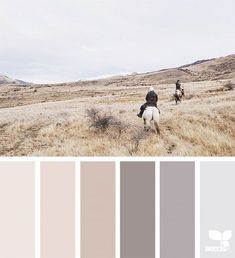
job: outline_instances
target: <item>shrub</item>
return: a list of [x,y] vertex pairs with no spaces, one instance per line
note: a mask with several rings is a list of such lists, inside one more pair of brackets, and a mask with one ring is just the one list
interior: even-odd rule
[[103,132],[110,128],[118,130],[119,137],[121,136],[122,132],[127,126],[121,121],[112,115],[94,108],[92,108],[86,110],[86,116],[88,117],[89,121],[89,127],[92,127],[99,130]]
[[226,83],[224,86],[225,90],[229,91],[234,89],[235,85],[234,83],[230,82]]
[[136,131],[131,138],[131,145],[127,146],[126,146],[130,155],[134,155],[139,149],[139,146],[142,140],[144,140],[149,134],[149,132],[147,132],[142,129],[141,129],[137,131]]

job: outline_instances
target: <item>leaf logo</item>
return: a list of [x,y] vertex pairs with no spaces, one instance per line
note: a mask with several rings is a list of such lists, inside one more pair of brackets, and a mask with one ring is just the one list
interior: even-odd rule
[[218,231],[214,230],[210,230],[209,233],[209,238],[213,240],[220,241],[222,240],[222,233]]
[[225,231],[222,233],[216,230],[210,230],[209,233],[209,238],[216,241],[220,241],[221,242],[221,246],[228,247],[230,246],[229,241],[232,237],[232,231],[230,230]]
[[226,231],[224,231],[223,236],[223,240],[230,240],[232,237],[232,231],[230,230]]
[[225,231],[222,236],[223,240],[222,238],[222,242],[223,246],[228,247],[229,247],[230,244],[229,244],[228,240],[230,240],[232,236],[232,231]]

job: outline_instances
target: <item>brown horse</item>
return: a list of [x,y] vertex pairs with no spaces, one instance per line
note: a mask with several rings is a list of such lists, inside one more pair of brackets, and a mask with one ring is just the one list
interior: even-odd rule
[[181,90],[177,89],[174,94],[176,105],[177,105],[179,101],[180,103],[183,95]]

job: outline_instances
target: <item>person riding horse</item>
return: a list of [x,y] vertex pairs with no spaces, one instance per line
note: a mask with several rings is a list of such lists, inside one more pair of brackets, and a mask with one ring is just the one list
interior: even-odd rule
[[140,112],[136,115],[140,118],[142,118],[142,116],[144,112],[145,109],[149,106],[154,106],[158,108],[160,114],[160,111],[158,107],[157,106],[158,96],[155,92],[153,87],[150,87],[148,92],[146,96],[146,103],[144,103],[140,108]]
[[180,90],[180,91],[184,97],[184,88],[181,86],[180,81],[181,80],[177,80],[176,85],[176,91],[179,90]]

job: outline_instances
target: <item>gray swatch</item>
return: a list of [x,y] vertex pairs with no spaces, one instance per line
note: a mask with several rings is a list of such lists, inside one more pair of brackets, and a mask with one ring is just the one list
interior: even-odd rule
[[195,185],[194,162],[161,162],[160,165],[160,258],[193,258],[195,255]]
[[121,229],[120,233],[121,237],[121,258],[155,258],[155,162],[121,162],[121,199],[120,197],[121,205]]

